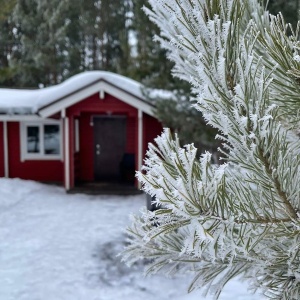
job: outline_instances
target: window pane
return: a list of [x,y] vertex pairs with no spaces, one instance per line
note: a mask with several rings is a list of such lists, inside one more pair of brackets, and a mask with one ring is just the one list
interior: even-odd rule
[[51,125],[44,125],[44,148],[45,154],[52,154],[59,155],[60,153],[60,126],[55,124]]
[[79,120],[77,119],[75,119],[75,152],[79,152],[80,143],[79,136]]
[[38,153],[40,152],[40,148],[39,131],[39,127],[37,126],[28,126],[27,129],[27,153]]

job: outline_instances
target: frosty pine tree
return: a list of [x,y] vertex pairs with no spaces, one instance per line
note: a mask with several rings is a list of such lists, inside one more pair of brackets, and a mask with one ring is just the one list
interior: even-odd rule
[[208,124],[218,129],[223,145],[222,155],[224,161],[218,166],[210,164],[211,154],[205,153],[198,159],[193,145],[180,146],[177,137],[173,138],[168,129],[156,140],[157,146],[150,145],[145,162],[144,171],[137,175],[145,191],[153,196],[161,208],[155,212],[144,211],[140,216],[135,216],[132,225],[128,230],[131,237],[130,244],[122,256],[130,263],[142,258],[151,259],[146,272],[153,273],[159,271],[170,273],[192,270],[195,276],[188,290],[206,287],[206,291],[212,291],[217,298],[226,282],[238,275],[248,278],[252,288],[258,289],[271,299],[300,299],[300,267],[299,263],[300,229],[300,143],[299,139],[300,77],[300,51],[299,34],[300,24],[295,30],[286,23],[281,15],[273,16],[263,9],[263,4],[255,0],[150,0],[151,10],[146,10],[149,16],[161,29],[159,41],[169,52],[169,58],[175,62],[174,75],[191,83],[197,98],[196,108],[202,112]]

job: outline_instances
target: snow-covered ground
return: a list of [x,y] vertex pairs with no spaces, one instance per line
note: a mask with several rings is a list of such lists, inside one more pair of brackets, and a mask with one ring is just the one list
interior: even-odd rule
[[[137,212],[141,206],[145,204],[145,195],[123,197],[117,196],[103,196],[67,195],[62,188],[44,185],[30,181],[24,181],[17,179],[0,179],[0,300],[138,300],[191,300],[212,299],[211,295],[203,298],[200,290],[187,295],[188,278],[179,278],[171,279],[158,275],[146,278],[142,276],[142,265],[129,268],[120,262],[120,258],[115,256],[124,248],[125,234],[123,230],[129,222],[128,215],[132,212]],[[265,299],[261,296],[248,293],[246,284],[234,281],[227,285],[219,300],[252,300]]]

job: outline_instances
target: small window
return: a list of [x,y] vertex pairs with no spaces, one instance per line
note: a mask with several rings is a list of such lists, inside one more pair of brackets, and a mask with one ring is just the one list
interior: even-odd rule
[[40,128],[37,126],[28,126],[27,129],[27,152],[30,153],[40,153],[40,131],[39,133]]
[[52,124],[54,125],[44,125],[44,154],[47,155],[59,155],[60,153],[60,126],[56,124]]
[[80,145],[79,130],[79,120],[77,119],[75,119],[75,152],[79,152],[80,150]]
[[61,159],[61,148],[62,144],[61,137],[61,125],[59,121],[49,121],[51,122],[37,123],[22,123],[21,128],[21,143],[22,147],[21,156],[21,160],[36,159]]

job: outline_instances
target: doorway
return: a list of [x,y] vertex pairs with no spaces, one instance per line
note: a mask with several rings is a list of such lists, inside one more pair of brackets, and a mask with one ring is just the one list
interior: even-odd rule
[[94,177],[96,181],[120,181],[120,164],[126,150],[126,116],[97,116],[93,118],[94,130]]

